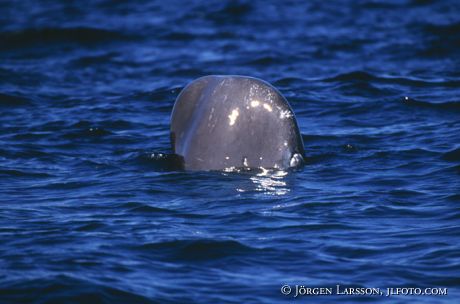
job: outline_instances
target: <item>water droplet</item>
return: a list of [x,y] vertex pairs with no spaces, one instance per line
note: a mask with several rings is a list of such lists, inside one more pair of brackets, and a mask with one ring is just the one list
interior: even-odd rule
[[302,156],[299,153],[295,153],[291,158],[290,163],[290,167],[297,167],[302,164],[304,160]]

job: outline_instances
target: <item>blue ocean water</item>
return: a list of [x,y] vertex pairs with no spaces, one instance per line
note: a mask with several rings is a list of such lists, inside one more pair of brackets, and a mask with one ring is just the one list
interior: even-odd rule
[[[356,1],[40,1],[0,1],[0,303],[278,303],[291,302],[336,303],[377,302],[386,303],[458,303],[460,288],[460,5],[456,0]],[[177,94],[189,81],[207,74],[239,74],[258,77],[272,83],[286,96],[297,116],[309,162],[298,172],[253,173],[179,172],[168,162],[170,113]],[[448,288],[445,296],[412,295],[374,296],[343,295],[301,296],[294,299],[296,285],[311,287],[349,287],[392,288]],[[282,295],[280,288],[287,283],[292,289],[291,295]]]

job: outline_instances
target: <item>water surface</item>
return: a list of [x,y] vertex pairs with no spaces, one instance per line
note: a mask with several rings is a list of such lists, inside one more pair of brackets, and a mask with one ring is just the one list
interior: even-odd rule
[[[0,299],[6,303],[265,303],[293,302],[292,296],[283,296],[280,291],[282,284],[324,287],[339,285],[359,287],[448,287],[448,296],[396,296],[392,297],[332,296],[304,297],[297,302],[329,303],[333,302],[454,303],[460,295],[459,210],[460,196],[460,4],[456,1],[133,1],[22,1],[1,1],[0,40]],[[169,121],[173,103],[181,89],[194,78],[209,74],[238,74],[259,77],[273,84],[286,96],[297,115],[309,163],[299,172],[268,174],[174,171],[163,154],[170,153]]]

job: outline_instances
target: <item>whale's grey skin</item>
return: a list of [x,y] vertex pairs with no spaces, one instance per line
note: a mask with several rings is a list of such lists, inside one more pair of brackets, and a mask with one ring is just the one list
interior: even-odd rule
[[304,158],[304,152],[303,143],[294,114],[287,101],[280,92],[268,83],[259,79],[243,76],[216,76],[212,75],[196,79],[185,87],[177,98],[174,105],[171,118],[171,141],[173,152],[183,160],[183,169],[188,170],[220,170],[232,168],[266,168],[285,169],[302,165]]

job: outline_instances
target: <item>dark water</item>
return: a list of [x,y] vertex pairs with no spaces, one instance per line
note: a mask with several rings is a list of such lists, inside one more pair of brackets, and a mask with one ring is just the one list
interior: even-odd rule
[[[255,303],[310,302],[458,303],[460,294],[460,9],[459,1],[131,1],[22,1],[0,1],[0,303]],[[286,96],[297,115],[309,161],[301,172],[264,174],[174,171],[164,154],[169,152],[169,119],[175,97],[188,82],[206,74],[240,74],[258,77],[271,82]],[[282,284],[316,287],[388,287],[448,288],[448,296],[306,296],[296,299],[280,294]]]

